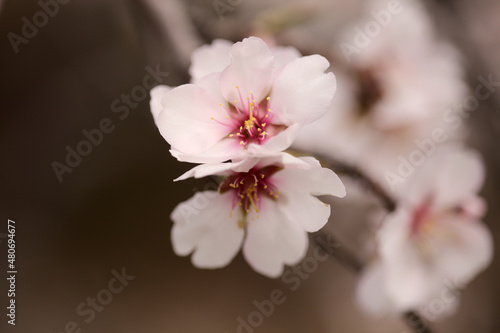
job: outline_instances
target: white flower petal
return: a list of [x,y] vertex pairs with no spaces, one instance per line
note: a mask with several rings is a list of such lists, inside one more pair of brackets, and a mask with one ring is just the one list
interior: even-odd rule
[[324,203],[314,196],[325,195],[333,195],[339,197],[344,197],[346,193],[344,185],[338,177],[332,170],[320,167],[317,161],[311,158],[305,160],[312,164],[317,163],[306,170],[301,170],[290,168],[286,168],[276,173],[272,178],[274,185],[281,191],[278,201],[287,217],[303,227],[308,232],[316,232],[326,224],[330,215],[330,205]]
[[449,218],[439,222],[436,232],[435,241],[441,243],[435,254],[435,269],[440,272],[444,276],[453,281],[457,280],[462,284],[468,284],[475,276],[486,268],[491,262],[493,254],[493,242],[491,232],[487,229],[485,225],[478,221],[465,220],[455,216],[450,216]]
[[212,45],[205,45],[200,47],[194,51],[191,57],[191,67],[189,68],[189,72],[192,78],[193,82],[196,82],[203,77],[209,74],[220,72],[224,70],[229,65],[231,61],[229,53],[231,49],[232,43],[226,40],[217,39],[212,42]]
[[247,154],[254,156],[266,156],[275,154],[286,149],[290,147],[298,133],[300,129],[299,123],[294,125],[290,126],[283,131],[272,137],[262,145],[252,144],[254,143],[249,144],[247,148]]
[[207,191],[197,193],[190,199],[179,204],[171,214],[171,218],[174,222],[171,235],[172,244],[176,255],[186,256],[193,252],[192,263],[199,268],[217,268],[226,266],[233,259],[240,249],[244,235],[244,231],[239,225],[239,220],[243,217],[240,210],[234,211],[233,216],[230,217],[232,197],[230,193],[220,195],[217,191]]
[[296,157],[288,153],[281,152],[269,156],[260,158],[257,167],[262,168],[271,165],[275,165],[282,166],[286,168],[301,169],[310,169],[310,164],[309,164],[301,158]]
[[213,146],[204,152],[191,154],[180,151],[174,148],[170,149],[170,153],[178,160],[182,162],[197,163],[218,163],[230,160],[240,160],[246,157],[245,153],[238,141],[231,138],[227,138],[218,142]]
[[216,100],[221,101],[221,105],[222,104],[226,107],[227,107],[227,103],[225,102],[223,97],[222,94],[220,83],[220,73],[212,73],[214,74],[209,74],[198,80],[197,81],[196,85],[202,88],[213,96]]
[[249,92],[252,91],[257,104],[269,93],[271,86],[274,67],[273,55],[265,43],[259,38],[253,37],[249,37],[240,42],[234,44],[231,49],[231,64],[222,72],[221,81],[222,92],[226,101],[232,102],[236,100],[240,100],[236,86],[238,86],[243,98],[249,97]]
[[157,124],[160,132],[167,142],[169,142],[174,149],[189,154],[197,154],[202,153],[212,147],[223,138],[227,136],[229,132],[227,127],[211,119],[213,117],[224,123],[226,115],[224,110],[220,107],[219,102],[213,96],[203,89],[190,83],[173,89],[164,96],[162,100],[163,110],[159,115],[157,119]]
[[289,123],[298,122],[304,124],[309,123],[320,118],[328,111],[336,89],[336,80],[333,73],[323,73],[329,67],[329,63],[324,57],[317,55],[312,55],[297,59],[287,64],[282,70],[280,74],[276,77],[271,94],[271,109],[279,114],[281,118]]
[[298,225],[288,219],[280,209],[278,204],[270,199],[266,198],[262,200],[261,209],[259,213],[259,219],[256,218],[257,213],[252,211],[248,214],[247,237],[243,246],[243,253],[247,261],[254,270],[262,274],[272,278],[278,278],[282,273],[285,265],[293,265],[298,263],[306,254],[308,243],[307,233]]
[[250,158],[234,163],[229,162],[227,163],[208,163],[199,165],[193,168],[186,172],[182,175],[173,181],[178,181],[187,179],[192,177],[197,178],[202,178],[211,175],[227,175],[229,171],[236,172],[246,172],[256,165],[259,160],[258,158]]
[[162,100],[166,93],[170,91],[173,88],[165,85],[159,85],[155,87],[150,91],[151,98],[150,102],[150,106],[154,121],[156,123],[158,116],[162,110],[163,108],[162,104]]
[[379,251],[385,275],[385,288],[389,297],[396,308],[402,311],[411,309],[425,303],[430,298],[435,289],[429,287],[429,280],[433,278],[429,273],[429,270],[422,258],[421,254],[416,246],[410,237],[410,214],[401,209],[387,217],[379,233],[379,241],[380,247]]
[[457,152],[448,154],[441,159],[441,165],[439,171],[436,175],[435,179],[436,197],[434,198],[437,206],[445,207],[449,207],[460,203],[479,191],[484,181],[485,173],[481,158],[476,152],[470,151]]
[[322,168],[319,162],[315,159],[311,157],[300,157],[299,159],[311,167],[306,170],[299,170],[291,168],[288,168],[276,174],[273,178],[283,190],[306,193],[317,196],[324,195],[331,195],[342,198],[346,195],[346,189],[339,177],[331,170],[327,168]]
[[447,147],[435,152],[433,156],[422,165],[411,179],[403,195],[414,205],[419,205],[431,196],[435,207],[448,208],[459,205],[477,193],[484,181],[485,172],[480,157],[476,152],[454,147]]

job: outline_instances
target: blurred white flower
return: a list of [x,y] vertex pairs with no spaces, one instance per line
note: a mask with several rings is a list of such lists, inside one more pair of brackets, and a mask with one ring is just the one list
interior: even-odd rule
[[[429,302],[441,296],[444,288],[448,288],[445,283],[450,282],[456,286],[464,286],[489,265],[493,254],[491,233],[479,219],[485,214],[485,203],[477,195],[484,179],[484,172],[480,157],[476,153],[454,149],[445,149],[428,161],[408,183],[403,196],[400,208],[386,218],[377,236],[378,244],[378,258],[364,272],[358,285],[357,298],[361,306],[370,314],[377,315],[428,307]],[[457,305],[449,303],[451,307]]]
[[243,244],[243,255],[254,270],[269,277],[278,277],[282,274],[284,265],[295,265],[305,256],[308,244],[307,232],[315,232],[324,226],[330,216],[330,206],[315,197],[321,195],[345,196],[345,187],[334,172],[321,166],[314,158],[296,158],[284,152],[275,156],[258,159],[247,159],[236,163],[202,164],[189,171],[177,180],[193,177],[198,178],[210,175],[218,175],[226,177],[219,187],[219,192],[213,191],[200,192],[188,200],[179,204],[170,215],[174,222],[171,237],[175,253],[182,256],[192,254],[192,263],[199,268],[217,268],[225,266],[233,259]]
[[[343,71],[336,69],[339,89],[333,101],[331,110],[322,119],[304,127],[293,144],[297,148],[329,155],[358,165],[373,178],[382,182],[386,171],[395,172],[399,164],[398,155],[406,155],[417,147],[415,141],[431,138],[433,132],[437,127],[446,129],[448,125],[445,114],[454,104],[462,101],[467,91],[459,55],[449,44],[437,40],[430,21],[427,14],[418,2],[402,2],[401,14],[393,15],[389,23],[380,29],[379,35],[366,38],[366,45],[353,55],[351,61]],[[340,40],[354,43],[356,33],[361,30],[350,27]],[[374,20],[373,16],[367,14],[365,18],[353,25],[362,28],[366,27],[366,23]],[[385,2],[380,6],[380,2],[376,2],[379,7],[370,5],[367,12],[373,9],[378,10],[387,6]],[[448,135],[450,141],[461,134],[457,131]]]
[[298,52],[291,48],[277,48],[274,54],[260,38],[251,37],[232,45],[225,41],[217,40],[210,46],[203,46],[193,53],[191,71],[192,83],[173,88],[159,87],[152,91],[151,109],[157,125],[162,135],[171,145],[171,154],[181,161],[200,163],[215,163],[230,160],[239,160],[249,157],[260,157],[275,154],[289,147],[301,126],[319,119],[329,109],[336,87],[336,81],[333,73],[323,73],[329,66],[329,61],[318,55],[300,57]]

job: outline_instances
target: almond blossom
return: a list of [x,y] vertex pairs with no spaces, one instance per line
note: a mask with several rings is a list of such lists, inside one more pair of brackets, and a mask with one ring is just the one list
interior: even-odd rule
[[491,234],[480,220],[485,212],[485,203],[477,195],[484,179],[484,170],[479,156],[474,152],[455,149],[446,149],[430,160],[421,169],[408,183],[400,208],[387,217],[377,235],[378,245],[377,258],[365,271],[358,285],[357,296],[360,305],[368,312],[374,315],[381,315],[394,312],[402,312],[414,309],[424,308],[434,299],[441,295],[447,283],[463,287],[490,264],[493,254]]
[[175,224],[172,229],[171,238],[175,253],[182,256],[192,254],[191,259],[194,265],[200,268],[218,268],[226,266],[236,255],[241,247],[245,258],[254,270],[269,277],[278,277],[282,274],[284,266],[297,264],[306,254],[308,243],[307,232],[315,232],[324,226],[330,215],[330,206],[315,197],[320,195],[345,196],[344,185],[333,171],[321,167],[318,161],[310,157],[297,158],[285,153],[269,157],[248,159],[233,163],[200,164],[176,180],[180,180],[192,177],[199,178],[211,175],[224,176],[218,191],[206,191],[198,193],[188,200],[179,204],[170,215]]
[[167,142],[171,143],[171,152],[178,160],[196,163],[215,163],[230,160],[236,161],[249,157],[269,156],[284,150],[290,146],[298,131],[302,126],[318,119],[328,110],[336,88],[335,76],[331,73],[324,73],[330,64],[325,58],[318,55],[301,57],[294,48],[278,48],[273,52],[260,38],[250,37],[232,45],[225,41],[217,40],[210,46],[204,46],[193,53],[191,71],[192,83],[173,88],[162,86],[155,88],[152,92],[151,109],[160,132]]
[[[381,28],[377,35],[365,38],[365,43],[351,59],[344,70],[334,68],[339,86],[330,111],[322,119],[304,127],[294,142],[294,146],[303,150],[324,154],[357,165],[373,178],[387,186],[384,174],[388,172],[397,173],[400,162],[399,156],[405,157],[431,138],[435,130],[447,130],[450,126],[449,111],[455,104],[463,101],[468,91],[459,53],[448,43],[437,38],[429,17],[422,5],[414,1],[402,3],[401,13],[392,16],[390,22]],[[387,8],[387,2],[376,1],[375,5],[367,1],[366,16],[351,25],[363,29],[374,19],[370,12]],[[340,41],[355,44],[356,30],[349,26],[339,37]],[[452,143],[462,136],[462,129],[446,131],[445,140]],[[339,43],[333,47],[339,50]]]

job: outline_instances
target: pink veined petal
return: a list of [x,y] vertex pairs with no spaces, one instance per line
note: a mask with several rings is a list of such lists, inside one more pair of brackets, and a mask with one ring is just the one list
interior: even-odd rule
[[176,255],[185,256],[193,252],[192,261],[195,266],[201,268],[218,268],[226,266],[238,253],[244,238],[244,231],[239,225],[239,221],[242,217],[241,210],[234,211],[233,216],[229,218],[231,210],[231,193],[221,195],[214,191],[197,192],[192,198],[179,204],[170,215],[174,223],[171,234],[171,240]]
[[364,269],[358,282],[356,290],[356,299],[361,308],[368,314],[375,317],[380,317],[394,311],[393,305],[387,295],[384,282],[385,278],[383,269],[380,262],[374,262]]
[[246,97],[250,97],[249,91],[252,91],[255,100],[258,104],[269,93],[272,83],[272,77],[274,66],[273,55],[265,43],[260,38],[254,37],[249,37],[240,42],[234,44],[231,49],[231,64],[222,72],[221,81],[222,93],[226,101],[232,102],[237,100],[239,104],[240,98],[236,86],[238,86],[242,96],[246,101]]
[[312,55],[297,59],[287,64],[276,78],[274,82],[271,94],[271,108],[288,124],[298,122],[296,123],[306,124],[315,121],[325,114],[328,110],[336,90],[336,80],[333,73],[323,73],[329,67],[329,63],[324,57],[317,55]]
[[197,178],[201,178],[212,175],[228,175],[230,171],[235,172],[246,172],[252,168],[260,160],[256,158],[249,158],[238,162],[232,163],[233,162],[223,163],[212,163],[202,164],[195,167],[191,169],[173,181],[178,181],[187,179],[192,177]]
[[487,229],[485,225],[479,221],[469,220],[454,216],[448,218],[439,222],[436,239],[441,245],[435,253],[434,264],[437,271],[441,272],[442,275],[455,282],[455,280],[464,285],[469,283],[473,278],[487,267],[491,262],[493,254],[493,244],[491,232]]
[[205,45],[200,47],[194,51],[191,57],[191,64],[189,71],[193,82],[196,82],[203,77],[209,74],[221,72],[231,63],[230,52],[232,43],[226,40],[219,39],[215,39],[211,45]]
[[251,210],[248,215],[247,236],[243,246],[243,254],[247,261],[254,270],[262,274],[272,278],[277,278],[283,273],[284,265],[294,265],[304,258],[307,251],[308,243],[307,233],[300,226],[286,218],[278,204],[267,198],[262,199],[261,211],[258,213],[259,219],[256,218],[257,213]]
[[166,141],[170,143],[173,149],[189,154],[197,154],[202,153],[211,148],[223,138],[227,136],[230,131],[227,127],[212,119],[212,117],[224,123],[226,115],[223,109],[219,106],[219,102],[213,96],[203,89],[190,83],[173,89],[164,96],[162,100],[163,110],[159,115],[157,119],[157,125],[162,135]]
[[162,110],[163,108],[162,104],[162,100],[166,93],[170,91],[173,88],[165,85],[161,85],[154,87],[150,92],[151,98],[150,103],[150,107],[155,123],[156,123],[158,116]]

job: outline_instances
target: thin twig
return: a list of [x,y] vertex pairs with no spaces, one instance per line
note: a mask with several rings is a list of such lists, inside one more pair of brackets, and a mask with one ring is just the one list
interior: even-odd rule
[[[323,230],[320,230],[314,234],[314,241],[326,252],[331,254],[331,258],[335,260],[348,269],[353,272],[358,273],[362,271],[364,264],[348,249],[333,235]],[[331,244],[335,244],[336,245],[332,248]]]
[[426,320],[423,319],[419,314],[414,311],[408,311],[403,314],[403,316],[408,326],[417,333],[432,333],[432,331],[428,325]]

